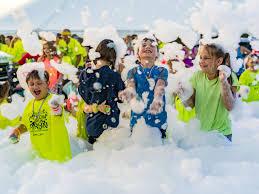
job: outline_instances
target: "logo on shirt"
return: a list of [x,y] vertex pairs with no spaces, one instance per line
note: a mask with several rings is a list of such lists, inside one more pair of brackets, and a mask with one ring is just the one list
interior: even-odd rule
[[48,130],[48,125],[47,118],[48,114],[46,110],[44,108],[39,114],[37,113],[33,113],[29,118],[30,128],[32,133],[36,133],[46,131]]

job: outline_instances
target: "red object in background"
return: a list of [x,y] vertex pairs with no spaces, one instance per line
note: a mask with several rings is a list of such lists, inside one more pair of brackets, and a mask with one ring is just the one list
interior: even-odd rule
[[18,62],[19,65],[23,65],[23,64],[27,63],[27,60],[32,60],[36,62],[37,62],[37,61],[39,57],[39,55],[33,56],[28,53],[27,53],[24,55],[23,56]]
[[[49,88],[52,89],[55,87],[61,75],[53,66],[51,66],[50,60],[47,58],[46,57],[43,61],[44,65],[45,65],[45,69],[49,74]],[[59,61],[59,58],[58,57],[54,57],[53,59],[55,62]]]
[[167,65],[167,61],[164,59],[160,62],[165,65],[166,63]]

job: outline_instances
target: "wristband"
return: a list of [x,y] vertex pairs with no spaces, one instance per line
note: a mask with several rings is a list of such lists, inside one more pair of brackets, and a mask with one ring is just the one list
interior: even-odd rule
[[97,113],[98,111],[98,106],[95,102],[93,105],[92,103],[92,107],[93,113]]

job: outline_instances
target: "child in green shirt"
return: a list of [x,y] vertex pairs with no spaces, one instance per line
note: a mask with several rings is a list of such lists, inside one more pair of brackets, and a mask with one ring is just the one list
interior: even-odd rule
[[249,88],[248,91],[248,95],[246,99],[244,96],[242,100],[246,102],[259,101],[259,68],[258,70],[259,64],[259,51],[255,51],[255,49],[246,59],[246,65],[247,69],[242,73],[239,79],[239,84],[242,86],[240,87],[245,86]]
[[26,82],[31,93],[35,98],[29,102],[24,111],[22,118],[22,124],[11,133],[10,138],[19,140],[19,135],[25,132],[29,131],[32,146],[39,156],[45,159],[55,161],[63,162],[71,159],[71,152],[69,138],[67,130],[65,126],[63,110],[62,103],[57,96],[50,94],[48,88],[49,80],[49,76],[47,72],[41,69],[42,70],[33,70],[27,74],[26,78]]
[[[201,70],[194,73],[193,77],[191,79],[191,83],[194,91],[191,97],[183,103],[188,106],[195,107],[195,110],[197,117],[200,121],[202,130],[207,131],[217,130],[224,135],[231,141],[232,138],[231,123],[229,116],[229,111],[233,110],[235,99],[235,95],[236,89],[235,85],[231,76],[230,62],[230,58],[229,54],[224,52],[224,51],[219,45],[213,44],[206,44],[200,46],[199,53],[200,60],[199,64],[201,68]],[[184,91],[183,87],[179,87],[178,94],[179,97],[184,96]]]

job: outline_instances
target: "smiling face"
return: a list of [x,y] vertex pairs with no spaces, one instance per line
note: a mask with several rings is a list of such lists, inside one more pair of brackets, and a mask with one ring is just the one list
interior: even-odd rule
[[201,68],[201,69],[205,74],[210,75],[217,74],[218,72],[217,67],[222,64],[223,59],[222,57],[218,58],[217,57],[212,55],[205,46],[201,46],[200,51],[199,49],[199,53],[200,59],[199,64]]
[[155,42],[152,40],[148,39],[144,39],[141,44],[138,52],[139,59],[142,61],[143,60],[153,61],[154,62],[158,56],[158,54],[156,42]]

